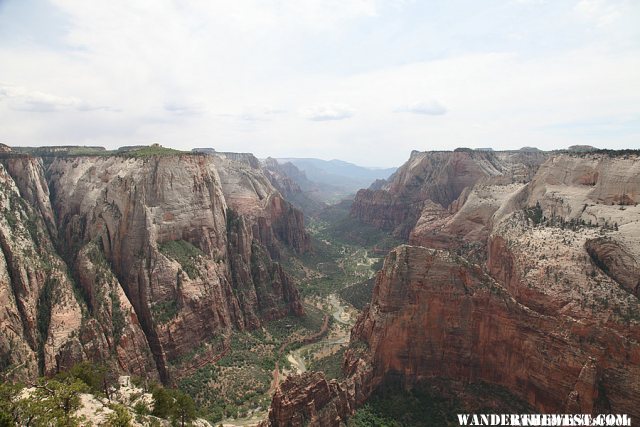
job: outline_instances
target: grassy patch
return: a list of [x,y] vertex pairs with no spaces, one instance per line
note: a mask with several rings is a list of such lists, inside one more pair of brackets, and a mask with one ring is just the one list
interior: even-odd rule
[[[323,312],[312,307],[305,307],[306,315],[302,317],[291,316],[269,322],[263,328],[248,332],[237,332],[230,338],[230,351],[215,364],[210,364],[199,369],[187,378],[180,379],[179,388],[194,398],[200,407],[204,417],[215,423],[226,417],[246,416],[250,411],[259,409],[265,410],[272,399],[268,393],[279,350],[283,343],[292,338],[310,335],[319,331],[322,325]],[[284,354],[279,361],[280,367],[285,366]]]
[[125,152],[123,155],[127,157],[139,158],[143,158],[155,156],[169,156],[181,154],[191,154],[190,152],[186,152],[170,148],[163,147],[159,146],[150,146],[142,148],[133,150]]
[[191,279],[195,279],[199,275],[197,266],[196,264],[199,257],[204,256],[204,253],[199,249],[187,241],[181,240],[174,241],[165,242],[159,245],[159,249],[162,254],[178,262]]
[[340,297],[356,308],[361,310],[371,302],[373,291],[375,284],[375,278],[372,278],[365,281],[346,287],[339,292]]
[[335,379],[343,379],[342,365],[346,348],[344,347],[336,352],[326,357],[318,359],[314,359],[309,365],[309,370],[314,371],[319,371],[323,372],[328,380]]
[[167,323],[171,320],[178,314],[179,308],[177,302],[173,300],[168,301],[164,301],[155,303],[150,306],[151,310],[154,320],[158,323],[162,324]]

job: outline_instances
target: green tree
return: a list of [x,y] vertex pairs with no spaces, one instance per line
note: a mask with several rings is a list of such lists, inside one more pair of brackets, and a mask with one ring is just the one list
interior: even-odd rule
[[114,370],[103,364],[97,364],[85,361],[75,365],[68,371],[57,375],[57,379],[76,378],[84,382],[94,394],[104,394],[110,401],[110,388],[117,386],[118,375]]
[[8,427],[16,425],[20,421],[19,414],[19,407],[16,401],[20,390],[19,386],[9,383],[0,383],[0,427]]
[[112,404],[108,407],[114,411],[107,418],[107,426],[112,427],[128,427],[132,426],[132,417],[128,410],[124,406],[120,404]]
[[192,398],[186,394],[179,391],[175,391],[175,401],[173,411],[173,415],[176,420],[179,421],[181,426],[184,427],[186,423],[190,422],[196,418],[196,411],[195,404]]
[[[41,380],[33,386],[33,391],[28,396],[19,400],[25,409],[23,412],[25,416],[29,416],[36,425],[51,425],[68,427],[79,426],[84,419],[75,415],[80,406],[80,393],[85,393],[89,391],[88,386],[82,381],[75,378],[67,378],[61,381],[53,379],[48,381]],[[31,423],[24,423],[28,425]]]
[[169,418],[173,411],[173,398],[167,390],[159,385],[155,385],[152,389],[152,394],[154,401],[154,405],[152,415],[156,416],[160,418]]

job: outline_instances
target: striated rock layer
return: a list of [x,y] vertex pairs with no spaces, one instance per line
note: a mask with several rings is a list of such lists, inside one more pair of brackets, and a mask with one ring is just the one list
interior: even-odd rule
[[407,238],[424,209],[434,204],[445,211],[462,194],[463,190],[479,183],[499,183],[528,182],[547,157],[547,153],[521,151],[507,152],[477,151],[466,149],[458,149],[452,152],[423,152],[413,151],[409,160],[402,166],[383,184],[378,182],[371,189],[361,190],[357,193],[351,209],[351,216],[380,229],[391,231],[398,237]]
[[[634,337],[626,336],[605,323],[562,316],[550,316],[536,311],[519,302],[503,287],[484,271],[445,251],[403,245],[390,253],[378,277],[371,306],[354,327],[352,339],[360,340],[368,344],[373,368],[372,384],[398,378],[409,385],[427,378],[439,376],[473,382],[479,380],[504,386],[530,403],[541,412],[564,412],[569,402],[579,403],[579,413],[610,411],[639,417],[637,402],[640,391],[640,345]],[[640,331],[636,324],[633,335]],[[592,385],[585,388],[585,381]]]
[[[400,383],[409,388],[423,381],[440,377],[470,383],[479,381],[503,386],[541,412],[594,413],[627,413],[635,420],[640,419],[640,306],[638,298],[640,246],[640,207],[636,205],[640,180],[640,155],[632,153],[560,153],[548,159],[527,183],[482,180],[464,188],[447,207],[428,198],[409,237],[414,246],[401,246],[390,252],[376,280],[372,302],[355,324],[343,367],[348,378],[332,389],[347,391],[333,394],[324,407],[346,409],[324,425],[340,425],[376,388],[387,383]],[[312,402],[316,413],[322,412],[309,384],[291,388],[290,394],[274,400],[270,414],[271,425],[286,425],[280,415],[301,402]],[[430,175],[418,174],[412,180],[422,182],[421,188],[432,188]],[[415,152],[410,163],[420,164]]]
[[114,360],[123,371],[160,377],[165,382],[170,381],[169,362],[211,340],[227,337],[233,330],[259,327],[262,322],[291,313],[301,315],[303,310],[295,285],[279,264],[274,261],[286,245],[299,254],[309,249],[309,238],[304,229],[302,213],[286,202],[256,165],[237,159],[203,155],[66,157],[39,158],[6,154],[0,165],[0,241],[3,255],[0,259],[0,291],[7,302],[1,315],[0,369],[17,377],[33,377],[39,372],[51,374],[82,360]]

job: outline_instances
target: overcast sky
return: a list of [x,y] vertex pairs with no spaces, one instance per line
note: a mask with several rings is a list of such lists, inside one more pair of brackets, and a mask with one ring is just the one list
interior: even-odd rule
[[248,151],[260,156],[337,158],[368,166],[394,166],[405,162],[411,150],[453,149],[460,146],[511,149],[529,146],[550,149],[585,144],[609,148],[640,148],[640,1],[634,0],[465,0],[109,0],[0,0],[0,142],[12,145],[82,144],[109,147],[157,142],[174,148],[211,147],[221,151]]

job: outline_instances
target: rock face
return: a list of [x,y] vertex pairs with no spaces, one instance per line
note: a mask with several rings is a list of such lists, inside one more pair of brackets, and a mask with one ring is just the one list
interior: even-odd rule
[[579,401],[581,411],[607,410],[639,417],[636,404],[639,391],[640,365],[640,346],[637,341],[603,322],[572,318],[568,316],[550,316],[536,311],[512,297],[507,290],[478,266],[471,265],[446,251],[403,245],[390,253],[378,277],[371,306],[354,328],[352,338],[366,343],[371,354],[373,370],[372,384],[398,379],[408,385],[437,376],[474,382],[479,380],[504,386],[530,403],[541,412],[562,412],[570,399]]
[[266,158],[263,163],[263,170],[265,174],[274,187],[282,194],[285,199],[304,212],[305,214],[310,215],[318,212],[326,206],[322,201],[318,200],[319,189],[314,188],[318,185],[307,179],[306,175],[290,162],[281,164],[276,160],[272,158]]
[[274,395],[272,406],[273,410],[269,412],[269,421],[263,425],[273,425],[290,427],[313,426],[336,426],[347,421],[346,415],[351,413],[350,400],[347,393],[336,380],[327,381],[322,373],[314,372],[287,378]]
[[124,372],[156,376],[168,383],[172,375],[167,363],[211,339],[227,337],[233,330],[257,328],[263,321],[304,312],[294,283],[276,261],[285,245],[298,254],[309,249],[309,239],[304,229],[302,213],[285,201],[258,168],[242,159],[194,154],[136,158],[132,156],[71,157],[57,156],[43,160],[22,155],[8,155],[0,165],[0,239],[3,255],[0,259],[0,292],[8,303],[0,318],[2,326],[0,349],[3,370],[24,378],[57,371],[85,359],[115,361]]
[[546,153],[524,152],[496,152],[459,149],[453,152],[423,152],[413,151],[409,160],[390,177],[385,184],[375,183],[371,189],[358,191],[352,207],[351,216],[380,229],[391,231],[398,237],[407,238],[421,215],[423,209],[429,209],[429,205],[438,205],[445,210],[462,194],[463,190],[481,182],[488,183],[500,183],[525,182],[529,180],[546,157]]
[[[377,277],[372,301],[354,326],[343,369],[348,377],[339,385],[348,392],[348,411],[338,415],[344,419],[378,387],[389,382],[411,386],[426,380],[441,377],[469,383],[480,381],[503,386],[541,412],[598,413],[627,413],[635,420],[640,419],[640,305],[638,297],[640,246],[640,207],[635,205],[640,183],[640,155],[631,153],[565,153],[550,157],[526,183],[497,175],[477,181],[464,189],[445,206],[432,200],[447,192],[431,190],[431,197],[408,195],[409,200],[423,200],[420,214],[409,234],[412,246],[404,245],[391,251]],[[439,187],[432,185],[429,171],[425,177],[393,178],[390,183],[421,182],[413,189],[450,188],[445,179]],[[412,166],[399,169],[406,176],[421,163],[419,153],[412,153]],[[303,394],[274,401],[273,414],[283,402],[306,400]],[[394,199],[389,182],[386,190],[378,194]],[[277,419],[271,425],[281,425]]]

